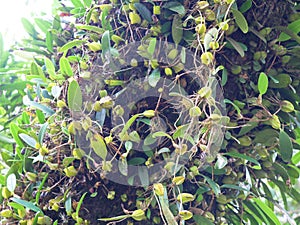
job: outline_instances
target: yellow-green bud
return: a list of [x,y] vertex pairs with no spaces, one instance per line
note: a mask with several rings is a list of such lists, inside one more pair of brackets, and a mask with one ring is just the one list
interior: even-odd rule
[[88,69],[88,65],[85,61],[81,60],[80,63],[80,68],[84,70]]
[[9,192],[9,189],[5,186],[3,187],[2,188],[2,196],[5,200],[6,199],[10,198],[13,194],[10,190]]
[[184,203],[190,202],[194,200],[194,196],[192,194],[188,193],[180,193],[177,197],[177,201]]
[[186,179],[182,176],[176,176],[178,177],[174,177],[172,180],[172,183],[176,184],[174,185],[178,185],[182,184],[185,180]]
[[2,210],[0,214],[2,216],[0,217],[11,218],[13,215],[13,211],[9,209],[5,209],[3,210]]
[[212,63],[214,58],[212,53],[210,52],[206,52],[202,54],[201,57],[201,62],[206,65],[208,65]]
[[209,5],[210,4],[206,1],[200,1],[196,3],[198,4],[197,5],[200,10],[202,10],[208,7]]
[[87,43],[87,45],[89,49],[90,50],[94,52],[96,52],[102,49],[102,45],[100,43],[96,42],[90,42],[92,43]]
[[168,53],[167,57],[172,60],[174,60],[177,56],[178,54],[178,50],[177,49],[173,49]]
[[273,115],[269,120],[270,125],[275,129],[280,129],[281,125],[280,121],[277,115]]
[[151,118],[155,116],[155,111],[153,110],[147,110],[143,112],[143,116],[148,117],[146,118]]
[[32,182],[35,182],[37,178],[37,174],[30,172],[26,172],[26,174],[25,175],[28,180]]
[[141,17],[139,16],[140,15],[134,12],[130,12],[129,15],[130,23],[133,24],[140,24],[141,22]]
[[187,210],[183,210],[179,212],[180,217],[184,220],[188,220],[192,218],[193,217],[193,213]]
[[110,11],[112,9],[112,5],[110,4],[100,4],[99,7],[103,12],[105,10]]
[[131,59],[130,65],[133,67],[137,67],[138,65],[138,64],[137,60],[133,58],[134,59]]
[[294,105],[290,102],[286,100],[283,100],[281,103],[281,109],[284,113],[285,112],[289,113],[294,111]]
[[157,183],[153,185],[153,189],[156,195],[161,196],[165,195],[164,194],[164,187],[161,183]]
[[168,67],[164,69],[165,73],[167,76],[171,76],[173,73],[172,69]]
[[209,98],[211,96],[212,92],[211,88],[209,87],[203,87],[197,92],[201,98]]
[[205,12],[206,20],[209,21],[214,21],[216,18],[214,11],[210,9],[206,9]]
[[215,41],[213,41],[209,43],[209,47],[213,50],[215,50],[219,48],[219,43]]
[[71,177],[76,176],[78,171],[76,170],[74,166],[70,166],[66,168],[65,167],[64,171],[67,177]]
[[141,220],[145,219],[145,212],[141,209],[137,209],[139,210],[135,210],[132,214],[132,218],[137,221],[141,221]]
[[189,115],[192,117],[196,117],[201,115],[201,109],[197,106],[193,106],[193,107],[189,109]]
[[157,5],[153,6],[153,14],[158,15],[162,14],[161,13],[161,7],[159,6],[155,6]]
[[199,24],[198,24],[195,29],[197,33],[201,35],[205,33],[206,31],[206,25],[203,23]]
[[227,31],[229,28],[229,24],[226,22],[221,22],[219,25],[219,27],[222,29],[220,30]]
[[68,126],[68,132],[71,134],[75,135],[75,131],[74,122],[71,122]]
[[113,107],[114,103],[111,97],[110,96],[106,96],[102,98],[101,98],[99,102],[102,108],[109,109]]
[[39,148],[39,151],[40,155],[44,156],[48,154],[49,152],[48,148],[45,146],[41,146],[43,147]]

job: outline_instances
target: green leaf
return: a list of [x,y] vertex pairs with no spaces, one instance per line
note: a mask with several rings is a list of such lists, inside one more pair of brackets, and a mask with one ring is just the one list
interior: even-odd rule
[[128,164],[134,166],[136,166],[144,164],[144,162],[147,160],[141,157],[134,157],[136,158],[131,158],[133,159],[128,160]]
[[4,135],[0,134],[0,142],[7,143],[8,144],[12,144],[16,143],[15,140]]
[[209,185],[215,194],[218,195],[221,193],[220,188],[220,186],[210,178],[206,176],[203,176],[206,180]]
[[71,76],[73,76],[73,71],[68,59],[64,56],[63,55],[60,59],[59,63],[61,72],[63,72],[61,73],[70,77]]
[[74,39],[76,40],[73,40],[67,43],[61,47],[60,47],[58,51],[61,52],[65,52],[65,53],[70,49],[74,47],[80,46],[85,42],[82,40]]
[[203,216],[199,215],[194,215],[193,218],[195,221],[197,225],[214,225],[214,223],[208,219]]
[[93,148],[94,152],[100,157],[104,160],[106,159],[107,153],[107,147],[104,141],[102,136],[98,134],[95,134],[93,138],[91,138],[90,143],[91,148]]
[[42,189],[49,175],[50,174],[46,173],[39,185],[37,191],[35,201],[37,205],[39,202],[40,197]]
[[141,183],[142,186],[145,187],[149,185],[149,176],[147,167],[141,166],[139,167],[138,168],[138,173]]
[[51,27],[53,25],[48,21],[44,20],[40,18],[35,18],[34,20],[37,25],[41,30],[43,32],[46,34]]
[[118,167],[121,174],[125,176],[128,176],[128,165],[126,157],[125,159],[122,158],[118,160]]
[[131,217],[130,215],[119,215],[121,216],[117,216],[108,218],[102,218],[98,219],[98,220],[106,222],[113,221],[117,221],[125,219]]
[[206,33],[204,37],[204,41],[203,42],[205,51],[207,51],[209,48],[210,41],[211,42],[215,40],[217,40],[218,33],[218,29],[214,27],[214,28],[209,29]]
[[13,202],[9,202],[8,205],[15,209],[20,210],[25,212],[25,208],[21,205],[17,203]]
[[9,199],[31,210],[35,212],[42,213],[40,214],[44,215],[43,211],[32,203],[33,202],[29,202],[18,198],[13,197]]
[[[176,221],[174,216],[169,208],[168,203],[168,199],[167,195],[163,196],[158,196],[158,197],[162,211],[163,215],[164,216],[166,220],[168,225],[177,225],[178,223]],[[167,191],[165,187],[164,188],[164,193],[167,193]]]
[[64,158],[62,163],[64,167],[68,167],[75,159],[74,157],[66,157]]
[[154,69],[156,70],[153,70],[149,76],[148,81],[150,86],[152,87],[156,87],[156,86],[159,81],[161,76],[160,73],[159,69]]
[[188,130],[188,124],[184,124],[184,125],[179,126],[173,134],[173,136],[172,134],[174,140],[180,137],[183,137],[186,133],[187,128]]
[[44,56],[44,61],[46,68],[47,71],[50,76],[54,78],[56,77],[55,67],[54,67],[53,63],[49,58],[45,57]]
[[177,13],[181,15],[184,15],[185,14],[185,10],[184,6],[180,3],[176,1],[170,1],[172,2],[168,2],[162,6],[164,7],[162,8],[165,8],[172,11]]
[[247,33],[248,31],[248,25],[247,21],[241,12],[237,10],[233,9],[232,8],[232,12],[235,18],[235,21],[236,23],[243,33]]
[[92,2],[92,0],[83,0],[84,3],[87,8],[91,6]]
[[293,164],[297,165],[300,161],[300,151],[298,152],[293,156],[291,161],[292,161]]
[[274,172],[278,175],[280,175],[285,182],[289,179],[289,175],[287,171],[282,165],[277,162],[274,162],[273,164]]
[[251,157],[244,154],[242,154],[234,152],[227,152],[229,153],[225,153],[222,155],[227,155],[235,158],[239,158],[247,160],[259,166],[260,166],[260,163],[255,159]]
[[38,119],[38,122],[41,124],[45,123],[45,116],[43,112],[41,110],[37,109],[36,111],[36,115]]
[[162,131],[158,131],[158,132],[153,133],[152,137],[154,138],[159,137],[166,137],[170,139],[171,141],[172,139],[172,137],[168,134],[167,133]]
[[175,15],[173,19],[172,26],[172,37],[175,44],[178,45],[182,39],[183,35],[182,21],[181,20],[180,16],[176,15]]
[[53,36],[51,31],[47,31],[46,36],[46,46],[48,50],[52,53],[53,51]]
[[253,200],[262,210],[271,220],[273,222],[277,225],[281,225],[281,223],[275,214],[274,214],[273,210],[272,210],[263,202],[259,199],[257,198],[253,198]]
[[54,114],[56,112],[54,111],[50,108],[46,106],[41,104],[34,101],[30,101],[26,103],[26,105],[31,106],[40,110],[46,114],[46,116],[50,116]]
[[226,68],[224,68],[222,72],[222,76],[221,83],[222,87],[225,86],[228,80],[228,72]]
[[231,38],[227,37],[226,39],[233,47],[240,55],[242,57],[246,56],[245,55],[244,49],[242,48],[241,43],[238,42]]
[[261,181],[261,183],[263,187],[264,192],[269,199],[273,199],[274,197],[272,193],[269,189],[268,185],[265,183]]
[[261,33],[254,29],[255,28],[250,27],[249,30],[250,31],[263,41],[266,45],[267,44],[267,40],[266,39]]
[[267,75],[263,72],[261,72],[259,76],[258,83],[258,90],[260,94],[261,95],[265,94],[267,91],[269,82],[268,79]]
[[43,80],[43,81],[47,81],[46,80],[44,73],[42,69],[36,62],[32,62],[30,67],[31,73],[31,75],[36,75],[40,76]]
[[74,7],[78,8],[77,7],[81,8],[85,8],[84,7],[83,3],[79,0],[71,0],[71,1],[74,6]]
[[142,115],[140,114],[136,114],[134,115],[127,121],[119,135],[120,138],[122,139],[125,134],[135,120],[140,116]]
[[[297,20],[291,23],[287,26],[287,30],[288,29],[294,33],[294,34],[298,34],[300,31],[300,19]],[[292,39],[290,38],[292,37],[287,34],[283,32],[282,32],[279,37],[278,40],[278,41],[282,42],[280,41],[286,41],[290,39]]]
[[109,31],[105,31],[102,36],[101,40],[102,48],[102,57],[105,58],[106,54],[109,52],[111,47],[110,42],[110,36]]
[[53,25],[52,25],[54,30],[61,30],[62,29],[61,22],[61,18],[59,14],[58,14],[54,16],[53,21]]
[[144,19],[150,23],[152,22],[152,14],[149,10],[144,4],[140,3],[134,3],[135,8],[136,8],[139,13]]
[[149,44],[148,48],[147,49],[148,53],[152,56],[154,54],[156,47],[156,42],[157,42],[156,38],[151,38]]
[[28,135],[24,133],[20,133],[22,134],[19,134],[19,137],[28,145],[33,148],[35,148],[37,141],[35,139]]
[[[262,220],[264,220],[265,219],[261,219],[261,214],[264,215],[261,211],[262,210],[257,209],[257,206],[253,203],[249,201],[244,201],[243,204],[244,204],[243,206],[245,209],[245,213],[246,211],[247,215],[251,221],[251,225],[252,225],[252,223],[256,225],[260,225],[262,224]],[[265,216],[264,218],[266,219]]]
[[215,164],[214,168],[218,169],[222,169],[223,168],[227,165],[228,161],[227,158],[221,155],[218,155],[217,158],[217,160]]
[[278,75],[272,77],[278,82],[276,82],[273,80],[271,80],[269,86],[272,88],[285,88],[289,86],[292,82],[292,80],[289,74],[283,73],[282,74],[278,74]]
[[240,115],[241,111],[239,107],[230,100],[228,99],[224,99],[224,103],[227,104],[231,104],[232,105],[239,115]]
[[102,28],[96,27],[97,26],[88,25],[76,24],[75,27],[80,30],[85,30],[94,32],[101,35],[106,31]]
[[76,209],[76,213],[75,211],[76,215],[76,218],[80,218],[79,215],[79,211],[83,202],[84,199],[87,193],[86,191],[81,197],[78,203]]
[[24,28],[29,35],[35,38],[36,38],[38,33],[35,29],[33,25],[32,25],[28,19],[24,18],[22,18],[21,21],[24,27]]
[[68,106],[71,111],[81,111],[82,103],[82,94],[81,89],[77,81],[76,80],[72,80],[69,85],[68,90],[67,100],[68,102]]
[[256,132],[255,135],[255,139],[252,141],[255,143],[259,143],[264,145],[265,146],[272,146],[277,143],[279,134],[280,133],[271,128],[267,128]]
[[252,0],[246,0],[241,6],[239,10],[241,13],[244,13],[249,10],[252,6]]
[[291,160],[293,152],[293,146],[291,140],[289,136],[284,130],[280,130],[279,137],[279,147],[281,156],[284,161],[289,162]]
[[43,142],[44,137],[48,126],[48,123],[44,123],[41,127],[38,135],[38,140],[41,145]]
[[10,192],[14,192],[14,191],[16,187],[16,176],[13,172],[12,174],[8,175],[6,181],[6,185],[8,189]]
[[65,204],[65,208],[67,215],[70,215],[72,212],[72,200],[71,196],[68,196],[66,200],[64,206]]
[[18,135],[18,134],[20,130],[20,129],[16,124],[12,122],[11,124],[10,122],[10,131],[13,137],[16,142],[20,147],[24,147],[24,145],[19,136]]
[[290,177],[298,179],[300,175],[300,169],[296,166],[289,164],[285,167],[287,171],[287,172]]
[[223,188],[233,189],[243,191],[247,191],[248,193],[249,190],[245,188],[235,185],[231,184],[224,184],[221,186],[221,190]]

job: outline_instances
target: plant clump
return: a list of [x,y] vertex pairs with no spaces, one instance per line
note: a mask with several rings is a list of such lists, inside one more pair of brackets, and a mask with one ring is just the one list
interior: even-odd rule
[[[299,174],[300,127],[299,98],[300,88],[299,65],[298,45],[299,5],[280,0],[274,2],[221,0],[207,1],[167,1],[113,0],[109,1],[73,0],[57,9],[52,22],[36,17],[33,23],[26,19],[21,20],[30,37],[8,51],[0,51],[0,69],[4,74],[0,85],[1,157],[3,162],[0,166],[1,204],[1,223],[38,224],[237,224],[243,223],[264,224],[281,224],[284,215],[288,222],[300,221],[294,214],[288,215],[287,210],[300,202],[300,194],[297,190]],[[272,17],[277,15],[285,15],[276,21]],[[13,56],[19,56],[24,61],[19,61]]]

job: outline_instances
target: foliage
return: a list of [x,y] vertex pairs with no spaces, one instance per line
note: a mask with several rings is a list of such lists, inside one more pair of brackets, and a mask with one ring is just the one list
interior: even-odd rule
[[[300,133],[299,22],[299,5],[291,1],[231,0],[197,1],[125,1],[112,0],[102,4],[91,0],[71,0],[69,6],[62,5],[51,22],[38,17],[32,22],[24,18],[22,22],[30,37],[8,51],[4,51],[2,37],[0,41],[1,104],[0,111],[1,172],[0,177],[2,209],[1,207],[1,223],[38,224],[104,224],[116,222],[131,224],[237,224],[249,222],[253,224],[299,224],[299,215],[291,213],[300,201],[300,194],[297,189],[299,175],[300,149]],[[154,90],[162,94],[168,80],[174,87],[166,97],[159,93],[155,98],[146,98],[132,106],[121,104],[125,97],[136,96],[135,90]],[[162,166],[157,180],[148,172],[160,162],[168,162]],[[225,100],[216,95],[216,79],[222,85]],[[114,181],[110,175],[114,171],[120,172],[120,183]],[[159,116],[164,117],[165,127],[159,126]],[[184,159],[184,164],[176,163],[175,159]],[[142,147],[142,152],[133,151],[137,146]],[[74,23],[67,22],[67,18],[76,18]],[[221,109],[226,104],[227,116]],[[131,168],[139,168],[134,174]],[[152,143],[161,143],[152,148]],[[161,57],[168,60],[161,63]]]

